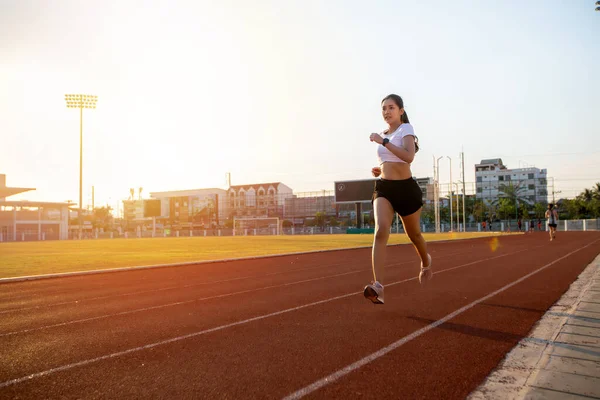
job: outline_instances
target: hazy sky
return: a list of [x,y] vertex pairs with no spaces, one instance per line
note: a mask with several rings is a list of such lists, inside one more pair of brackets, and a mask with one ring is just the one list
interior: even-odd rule
[[[95,188],[97,206],[127,198],[130,187],[143,187],[145,192],[226,186],[225,173],[231,171],[233,184],[280,181],[299,192],[333,188],[333,181],[370,178],[370,168],[376,165],[376,145],[368,141],[369,133],[386,128],[380,113],[380,100],[389,93],[401,94],[422,148],[412,166],[415,177],[432,176],[432,155],[453,157],[454,179],[459,173],[458,154],[464,147],[467,182],[474,182],[474,164],[485,158],[501,157],[510,169],[529,165],[547,169],[563,196],[571,197],[600,179],[600,12],[594,12],[594,0],[484,1],[362,1],[334,0],[104,1],[100,2],[0,0],[0,173],[6,173],[8,186],[34,187],[38,190],[11,198],[54,201],[77,200],[79,184],[79,111],[66,108],[64,97],[68,92],[98,95],[97,110],[84,110],[84,205],[90,201],[92,184]],[[448,182],[448,159],[440,162],[442,182]]]

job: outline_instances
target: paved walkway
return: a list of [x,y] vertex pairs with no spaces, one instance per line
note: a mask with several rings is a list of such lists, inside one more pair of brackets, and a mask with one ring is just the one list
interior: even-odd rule
[[522,340],[508,355],[495,371],[468,398],[472,400],[489,399],[579,399],[600,398],[600,254],[584,271],[555,305],[549,310],[532,331],[529,337]]

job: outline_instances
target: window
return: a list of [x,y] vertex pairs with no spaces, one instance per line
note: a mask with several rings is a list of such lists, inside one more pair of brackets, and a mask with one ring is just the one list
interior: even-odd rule
[[480,187],[478,187],[477,190],[478,193],[482,193],[482,188]]
[[477,177],[476,180],[478,182],[482,182],[482,177],[480,176],[481,177]]
[[498,177],[499,182],[500,181],[504,181],[504,176],[502,175]]
[[529,184],[528,187],[529,190],[535,190],[535,185],[531,184]]
[[533,173],[529,173],[528,175],[528,179],[534,179],[534,174]]

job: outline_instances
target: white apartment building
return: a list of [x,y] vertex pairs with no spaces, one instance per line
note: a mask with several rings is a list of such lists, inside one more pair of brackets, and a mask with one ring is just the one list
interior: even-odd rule
[[535,167],[531,167],[514,169],[509,169],[505,166],[500,158],[494,159],[486,159],[475,165],[476,189],[476,199],[481,200],[488,204],[501,197],[503,193],[501,189],[503,185],[513,185],[520,188],[518,194],[530,204],[540,203],[547,203],[548,197],[547,169],[540,169]]

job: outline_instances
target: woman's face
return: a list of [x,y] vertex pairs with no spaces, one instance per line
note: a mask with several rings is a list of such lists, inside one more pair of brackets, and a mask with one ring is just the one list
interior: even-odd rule
[[382,104],[382,115],[384,119],[389,125],[396,124],[400,124],[401,120],[401,116],[404,112],[404,109],[400,109],[395,102],[391,99],[386,99]]

